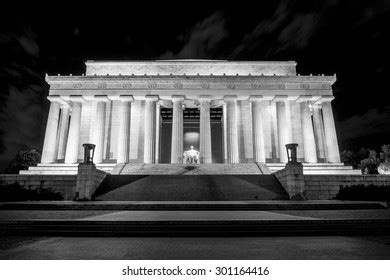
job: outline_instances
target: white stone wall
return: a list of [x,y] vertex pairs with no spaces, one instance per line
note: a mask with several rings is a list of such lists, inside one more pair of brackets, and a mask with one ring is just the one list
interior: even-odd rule
[[192,75],[243,75],[290,76],[296,75],[296,62],[290,61],[272,61],[268,62],[262,61],[233,61],[189,60],[181,61],[170,60],[168,61],[138,61],[122,62],[106,61],[108,62],[90,61],[86,61],[86,75],[145,75]]

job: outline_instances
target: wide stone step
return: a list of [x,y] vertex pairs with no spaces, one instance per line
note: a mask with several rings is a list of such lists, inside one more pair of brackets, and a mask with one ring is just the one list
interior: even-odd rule
[[165,201],[132,201],[96,201],[84,202],[62,201],[52,202],[48,201],[34,202],[9,202],[0,204],[0,210],[33,210],[52,211],[71,210],[88,211],[92,210],[97,211],[126,211],[130,210],[139,211],[162,211],[160,210],[169,211],[187,211],[208,211],[213,210],[246,211],[259,210],[263,211],[282,210],[349,210],[386,209],[385,204],[378,202],[330,201],[316,201],[311,201]]
[[151,175],[193,175],[197,175],[226,174],[263,174],[259,167],[254,163],[236,164],[203,164],[195,165],[173,164],[136,164],[126,164],[121,171],[120,174],[124,175],[128,174]]
[[[303,170],[304,174],[309,175],[324,175],[328,174],[337,175],[360,175],[362,171],[354,169],[350,166],[346,166],[342,163],[303,163]],[[280,163],[267,163],[267,165],[270,169],[272,173],[273,173],[280,170],[284,168],[284,164]]]
[[[78,168],[78,164],[65,164],[63,163],[45,164],[40,163],[36,166],[32,166],[31,168],[30,166],[28,170],[22,170],[18,173],[20,174],[25,175],[76,175],[77,173]],[[104,172],[110,173],[113,168],[114,168],[116,164],[108,163],[104,163],[102,164],[97,164],[96,167],[101,170],[106,171]]]
[[327,220],[313,219],[281,220],[247,220],[243,219],[231,220],[176,220],[168,221],[120,221],[78,220],[0,220],[0,234],[23,235],[68,236],[275,236],[279,235],[300,236],[325,235],[353,235],[360,234],[381,235],[390,233],[390,219],[347,219]]

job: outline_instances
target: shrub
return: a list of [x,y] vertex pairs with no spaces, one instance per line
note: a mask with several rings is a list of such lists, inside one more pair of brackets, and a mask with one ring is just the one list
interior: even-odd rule
[[24,151],[19,151],[15,157],[10,161],[7,167],[4,171],[4,173],[9,174],[18,174],[20,170],[26,170],[31,166],[36,166],[38,162],[39,163],[41,155],[41,153],[39,149],[31,148],[33,149],[22,150]]
[[50,189],[36,188],[38,189],[28,189],[21,186],[17,183],[9,184],[0,185],[0,201],[25,201],[48,200],[63,200],[63,196],[61,193],[55,192]]
[[365,186],[361,184],[359,185],[354,185],[347,187],[341,187],[339,192],[335,198],[339,200],[372,201],[390,201],[390,186],[380,186],[372,185]]

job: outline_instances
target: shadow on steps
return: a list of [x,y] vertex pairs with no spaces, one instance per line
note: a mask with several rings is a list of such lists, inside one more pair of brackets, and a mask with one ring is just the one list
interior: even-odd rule
[[167,175],[108,175],[94,194],[95,200],[120,201],[228,201],[251,200],[289,200],[288,195],[274,175]]

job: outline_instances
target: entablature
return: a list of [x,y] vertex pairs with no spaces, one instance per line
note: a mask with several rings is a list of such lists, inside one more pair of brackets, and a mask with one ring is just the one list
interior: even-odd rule
[[191,90],[201,90],[205,91],[214,90],[247,90],[251,91],[272,90],[331,90],[333,84],[336,80],[336,76],[161,76],[156,76],[47,76],[46,79],[50,86],[50,91],[75,90],[102,90],[106,91],[115,90],[124,90],[129,91],[146,90],[150,91],[163,90],[178,90],[182,91]]

